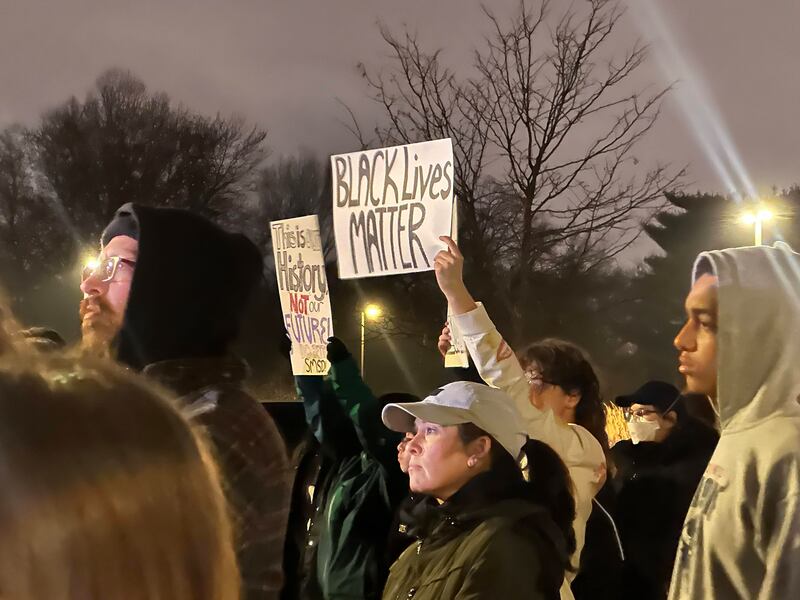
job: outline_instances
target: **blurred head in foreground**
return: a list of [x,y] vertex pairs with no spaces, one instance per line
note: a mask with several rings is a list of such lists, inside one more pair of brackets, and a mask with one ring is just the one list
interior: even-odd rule
[[156,390],[111,365],[32,353],[29,347],[10,345],[0,326],[0,489],[0,596],[17,600],[236,600],[239,596],[239,580],[232,547],[231,530],[214,464],[204,442],[174,406]]

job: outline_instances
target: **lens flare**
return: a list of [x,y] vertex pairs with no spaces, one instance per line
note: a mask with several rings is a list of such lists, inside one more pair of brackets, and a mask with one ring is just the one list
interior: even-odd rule
[[675,83],[674,95],[688,123],[689,128],[731,197],[740,203],[746,197],[753,199],[759,195],[743,163],[718,109],[698,70],[689,61],[672,32],[672,28],[655,0],[637,0],[628,4],[633,15],[650,43],[654,55],[668,80]]
[[84,262],[84,269],[94,271],[100,266],[100,262],[94,257],[89,257]]

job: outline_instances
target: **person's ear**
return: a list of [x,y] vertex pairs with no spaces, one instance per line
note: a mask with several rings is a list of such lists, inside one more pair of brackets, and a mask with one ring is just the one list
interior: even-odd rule
[[469,443],[467,451],[471,461],[476,464],[489,456],[491,450],[492,440],[487,436],[481,436]]
[[581,396],[580,392],[576,390],[577,391],[567,392],[566,407],[570,409],[575,409],[577,405],[581,400]]
[[678,419],[676,411],[672,410],[662,416],[663,419],[668,422],[673,426],[676,424]]

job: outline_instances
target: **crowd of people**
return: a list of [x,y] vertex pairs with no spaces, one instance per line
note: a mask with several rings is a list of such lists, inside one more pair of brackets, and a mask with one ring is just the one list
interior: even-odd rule
[[[246,391],[247,365],[233,354],[246,303],[263,270],[262,256],[251,242],[187,211],[125,204],[101,234],[99,259],[82,273],[81,346],[70,349],[54,331],[18,326],[6,308],[0,311],[0,596],[17,600],[234,600],[295,600],[762,599],[800,598],[800,256],[784,244],[708,252],[697,258],[686,303],[686,322],[674,338],[684,390],[656,380],[613,400],[624,412],[631,438],[609,446],[599,378],[587,354],[569,341],[545,338],[515,353],[462,281],[464,258],[452,238],[435,258],[435,277],[469,354],[471,367],[423,399],[400,391],[378,397],[366,385],[348,348],[336,337],[328,340],[329,375],[295,377],[308,431],[292,452],[265,406]],[[447,326],[438,340],[443,356],[453,343]]]

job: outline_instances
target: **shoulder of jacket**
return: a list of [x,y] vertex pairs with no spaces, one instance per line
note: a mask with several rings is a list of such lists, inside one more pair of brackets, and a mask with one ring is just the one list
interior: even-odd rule
[[576,434],[577,440],[582,448],[584,453],[588,460],[594,464],[600,464],[605,463],[605,456],[600,442],[585,428],[578,424],[570,423],[571,430]]
[[[787,454],[796,457],[800,456],[800,417],[793,415],[778,413],[750,427],[722,432],[715,454],[722,452],[742,452],[742,444],[756,455],[761,456],[771,455],[776,456]],[[744,438],[750,438],[758,443],[745,444]]]
[[480,556],[490,556],[496,559],[511,559],[524,556],[526,561],[534,557],[536,550],[536,543],[533,539],[540,536],[528,527],[520,527],[520,522],[526,515],[519,515],[512,517],[506,517],[499,515],[489,519],[476,528],[471,550],[469,553],[471,561]]

